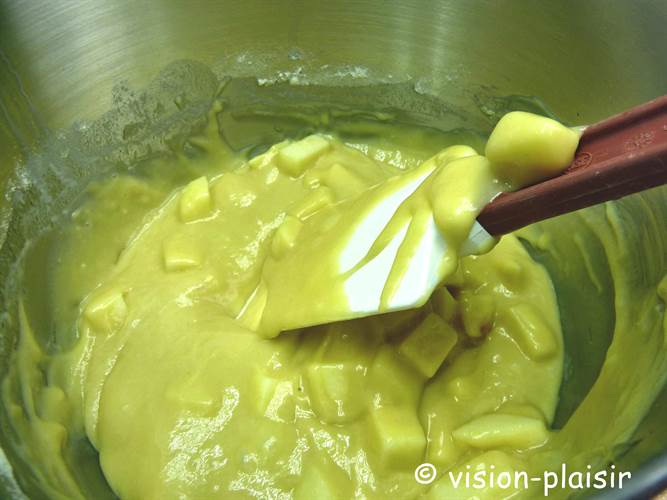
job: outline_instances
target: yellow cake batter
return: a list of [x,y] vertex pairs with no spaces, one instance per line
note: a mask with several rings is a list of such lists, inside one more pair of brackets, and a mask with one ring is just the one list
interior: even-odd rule
[[[433,170],[417,208],[431,211],[453,250],[442,286],[418,309],[280,333],[280,314],[308,316],[309,310],[290,310],[290,282],[273,280],[269,286],[286,292],[268,327],[255,330],[242,314],[266,267],[281,268],[283,278],[300,272],[298,259],[285,259],[309,219],[325,210],[334,211],[378,183],[411,175],[415,161],[406,155],[402,166],[385,164],[329,135],[311,135],[299,141],[286,141],[247,162],[225,150],[212,133],[199,141],[216,173],[197,177],[169,194],[159,182],[125,175],[97,182],[72,216],[67,238],[60,242],[55,280],[49,291],[73,308],[59,311],[58,328],[71,332],[48,356],[35,339],[29,311],[23,307],[21,338],[11,372],[3,386],[3,399],[35,473],[52,497],[77,498],[84,496],[61,448],[67,439],[87,438],[97,451],[104,476],[115,493],[125,499],[210,498],[414,498],[426,493],[433,498],[467,497],[470,491],[454,490],[446,475],[431,485],[419,485],[413,477],[416,465],[429,461],[442,472],[464,467],[531,470],[542,462],[532,459],[549,448],[563,362],[563,350],[556,298],[548,275],[526,252],[515,236],[505,236],[489,254],[458,259],[456,253],[481,207],[495,194],[555,174],[570,162],[580,135],[550,120],[520,113],[506,116],[490,139],[483,157],[468,145],[450,147],[417,168]],[[512,491],[488,489],[472,492],[483,498],[507,497]],[[321,289],[331,286],[322,272]],[[189,161],[174,159],[174,169]]]

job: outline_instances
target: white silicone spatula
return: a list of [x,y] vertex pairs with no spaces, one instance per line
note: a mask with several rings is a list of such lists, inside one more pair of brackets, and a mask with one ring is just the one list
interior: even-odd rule
[[[412,196],[434,170],[423,165],[417,170],[372,188],[357,199],[349,201],[332,215],[336,220],[314,217],[305,223],[331,228],[326,240],[336,242],[323,249],[321,239],[301,238],[292,251],[293,264],[305,266],[298,274],[281,273],[279,266],[274,269],[273,284],[259,296],[253,297],[241,316],[253,314],[252,326],[269,337],[291,329],[417,307],[423,304],[442,280],[441,263],[447,251],[447,244],[433,218],[426,221],[416,248],[408,264],[404,265],[399,285],[388,302],[382,303],[381,298],[398,251],[408,231],[408,226],[400,230],[369,260],[369,251],[401,205]],[[460,250],[461,255],[475,253],[489,244],[494,238],[535,222],[667,183],[667,95],[586,128],[582,136],[573,162],[561,175],[512,193],[501,194],[485,207],[472,227],[468,239]],[[322,283],[322,275],[333,276],[331,290],[339,290],[336,296],[328,295],[327,283]],[[334,272],[321,270],[319,262],[336,262]],[[320,260],[298,257],[314,254],[325,255]],[[297,314],[306,309],[309,315]],[[269,330],[263,330],[267,323],[271,325]]]

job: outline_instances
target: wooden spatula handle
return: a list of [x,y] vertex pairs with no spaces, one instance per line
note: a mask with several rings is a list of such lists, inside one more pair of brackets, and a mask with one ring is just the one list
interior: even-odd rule
[[502,235],[533,223],[667,183],[667,95],[585,128],[572,164],[559,176],[515,192],[502,194],[485,207],[477,219],[491,235]]

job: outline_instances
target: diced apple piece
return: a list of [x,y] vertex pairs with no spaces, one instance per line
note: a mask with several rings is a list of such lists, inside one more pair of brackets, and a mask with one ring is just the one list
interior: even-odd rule
[[124,325],[128,312],[128,308],[122,292],[115,290],[109,290],[94,297],[87,305],[84,312],[84,316],[94,331],[108,334],[116,332]]
[[437,164],[444,165],[454,160],[470,156],[477,156],[478,154],[472,147],[465,145],[454,145],[444,149],[437,154],[436,158]]
[[339,163],[335,163],[327,169],[322,178],[324,184],[332,189],[340,199],[348,198],[356,195],[364,191],[367,186],[365,181],[358,175],[346,167]]
[[486,156],[491,161],[494,172],[500,177],[508,181],[517,189],[554,176],[562,172],[572,162],[580,137],[580,133],[563,125],[552,119],[524,112],[517,111],[509,113],[502,117],[494,129],[486,145]]
[[311,365],[307,368],[305,380],[308,393],[313,409],[318,417],[323,421],[329,423],[343,423],[353,421],[361,415],[366,408],[367,400],[365,388],[365,371],[363,367],[353,363],[319,363]]
[[181,194],[179,208],[182,222],[191,222],[205,217],[209,215],[212,208],[211,198],[209,190],[208,180],[204,176],[190,182],[183,190]]
[[282,172],[293,177],[299,177],[310,166],[314,163],[316,159],[327,151],[330,147],[330,142],[322,136],[316,135],[311,135],[297,142],[292,143],[280,149],[277,155],[277,165]]
[[399,406],[388,406],[372,410],[369,417],[371,429],[370,430],[372,450],[376,452],[383,466],[389,468],[408,468],[420,463],[423,459],[426,445],[425,435],[414,408]]
[[461,314],[462,320],[466,334],[473,338],[479,338],[489,333],[493,326],[495,321],[496,309],[496,303],[493,297],[485,295],[477,295],[467,294],[462,297],[461,304]]
[[290,213],[299,219],[304,220],[316,212],[325,207],[334,203],[334,196],[331,190],[325,186],[320,186],[314,190],[290,209]]
[[490,414],[481,416],[458,428],[452,434],[453,438],[458,442],[475,448],[486,449],[501,447],[510,447],[516,449],[526,449],[543,444],[548,439],[548,433],[543,420],[524,416],[503,414]]
[[273,238],[271,248],[272,254],[277,260],[293,247],[303,224],[298,218],[290,215],[287,215],[281,226],[276,231]]
[[416,407],[419,401],[423,387],[424,379],[410,364],[396,353],[390,346],[384,345],[378,351],[371,365],[369,372],[370,389],[373,394],[373,400],[384,406],[390,405]]
[[433,377],[447,356],[458,340],[458,336],[452,327],[436,314],[430,313],[401,344],[398,350],[401,355],[411,362],[420,373],[429,378]]
[[163,242],[163,258],[165,269],[170,272],[184,270],[196,267],[201,264],[201,255],[196,245],[189,241],[182,239],[170,239]]
[[455,317],[457,310],[457,302],[447,288],[443,286],[434,291],[431,297],[431,304],[434,310],[445,322],[450,323]]
[[554,331],[535,308],[528,304],[522,303],[513,306],[507,310],[507,314],[504,316],[506,329],[509,334],[519,345],[521,349],[526,355],[532,359],[543,359],[548,357],[555,353],[557,349]]

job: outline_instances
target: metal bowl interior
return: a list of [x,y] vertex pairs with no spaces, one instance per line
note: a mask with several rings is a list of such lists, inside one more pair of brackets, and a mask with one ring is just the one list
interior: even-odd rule
[[[175,3],[153,0],[140,2],[87,0],[83,2],[28,3],[0,1],[0,180],[3,189],[16,181],[17,164],[42,185],[47,196],[3,199],[0,205],[0,242],[4,243],[0,271],[6,283],[12,260],[31,231],[49,225],[48,211],[68,203],[86,179],[98,174],[110,158],[128,162],[164,145],[166,137],[159,124],[167,120],[178,123],[170,133],[182,133],[200,118],[224,75],[235,77],[222,93],[239,108],[262,105],[277,109],[296,101],[316,107],[341,105],[389,113],[406,120],[445,130],[463,126],[488,131],[499,115],[512,108],[533,109],[538,104],[522,96],[536,96],[558,117],[572,124],[588,123],[667,92],[667,46],[664,42],[667,3],[645,0],[611,4],[603,0],[547,2],[482,1],[392,2],[377,0],[331,2],[238,0]],[[614,276],[595,237],[578,225],[591,253],[594,272],[603,282],[602,289],[585,277],[591,273],[580,260],[565,269],[549,256],[531,248],[552,274],[559,297],[569,362],[556,422],[563,425],[589,390],[597,376],[614,332]],[[658,189],[620,201],[632,246],[631,264],[644,279],[636,286],[650,288],[666,272],[666,263],[643,243],[651,215],[661,211],[667,221],[667,189]],[[667,391],[663,391],[635,435],[636,446],[624,451],[624,462],[641,472],[643,464],[667,449]],[[636,481],[637,496],[656,490],[667,481],[664,460],[644,466],[645,481]],[[15,332],[5,324],[0,335],[0,374],[4,373]],[[271,131],[248,138],[242,126],[228,128],[240,147],[256,140],[271,140]],[[182,99],[179,113],[151,115],[150,106]],[[77,170],[77,181],[62,187],[52,167]],[[13,476],[5,474],[0,482],[0,496],[19,495]],[[654,247],[667,244],[667,225],[655,226]],[[555,233],[568,225],[562,218],[544,226]],[[0,420],[0,443],[4,448],[7,429],[4,414]],[[22,487],[31,482],[19,477]],[[190,61],[170,65],[181,58]]]

